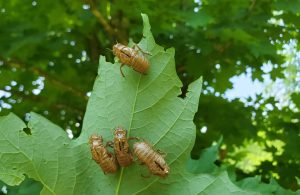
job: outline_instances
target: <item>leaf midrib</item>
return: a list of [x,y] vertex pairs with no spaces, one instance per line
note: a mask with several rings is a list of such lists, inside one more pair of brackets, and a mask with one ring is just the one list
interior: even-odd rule
[[[132,127],[132,123],[135,112],[134,112],[136,105],[138,93],[138,89],[140,85],[141,77],[143,76],[139,75],[139,79],[137,84],[135,97],[132,108],[131,113],[132,113],[131,116],[130,123],[129,125],[127,137],[130,137],[131,127]],[[116,190],[116,195],[120,194],[119,193],[120,186],[122,181],[124,169],[122,166],[120,175]]]
[[[142,77],[140,74],[139,79],[138,84],[137,84],[135,97],[131,113],[132,113],[130,121],[129,130],[128,128],[128,133],[127,137],[130,137],[130,135],[132,124],[133,118],[136,113],[140,113],[138,112],[134,112],[136,106],[137,98],[137,97],[139,93],[138,89],[140,84],[141,78]],[[183,100],[184,104],[183,108],[181,112],[174,121],[174,122],[168,130],[159,138],[155,144],[152,144],[155,146],[158,142],[162,141],[161,140],[169,131],[175,124],[178,120],[186,108],[187,105],[190,101],[191,97],[185,97],[189,99],[187,99]],[[122,166],[120,176],[117,186],[116,191],[116,195],[118,195],[123,176],[124,169]],[[152,182],[144,188],[135,194],[136,194],[146,189],[150,186],[155,182],[159,179],[158,178],[154,180]],[[188,147],[175,159],[175,160],[170,163],[170,165],[184,153]],[[174,88],[172,88],[168,91],[170,91]],[[165,69],[164,67],[163,70]]]

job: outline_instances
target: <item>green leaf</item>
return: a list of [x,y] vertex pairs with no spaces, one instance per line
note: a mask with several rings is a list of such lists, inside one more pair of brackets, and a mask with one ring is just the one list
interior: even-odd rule
[[295,103],[298,108],[300,108],[300,93],[293,93],[291,96],[292,101]]
[[283,194],[290,195],[298,195],[300,194],[300,190],[294,192],[290,190],[287,190],[283,188],[272,178],[269,184],[263,183],[260,176],[257,176],[253,177],[249,177],[235,183],[242,188],[251,192],[259,192],[260,194],[269,195],[277,194],[279,195]]
[[[99,74],[95,82],[93,91],[88,103],[81,136],[77,140],[71,141],[62,129],[39,115],[31,112],[31,118],[26,128],[25,123],[13,114],[0,118],[0,152],[1,156],[0,167],[0,180],[10,185],[18,185],[25,178],[24,174],[31,178],[40,182],[44,186],[40,194],[151,194],[155,193],[170,194],[249,194],[236,186],[230,181],[226,172],[214,176],[206,174],[200,175],[190,173],[185,170],[185,165],[195,140],[195,126],[193,122],[194,115],[197,110],[201,87],[201,78],[190,84],[185,99],[177,97],[182,93],[180,89],[182,85],[175,72],[174,49],[165,50],[161,47],[156,45],[152,36],[147,15],[142,15],[144,23],[144,38],[139,44],[142,49],[151,52],[152,56],[150,58],[151,68],[147,76],[143,76],[127,67],[124,68],[125,78],[120,75],[119,63],[112,64],[105,61],[104,57],[100,58]],[[98,165],[92,160],[87,141],[89,136],[94,133],[102,135],[106,141],[112,140],[112,129],[120,125],[127,129],[129,136],[137,136],[145,139],[155,147],[167,153],[166,160],[170,166],[171,173],[168,178],[164,179],[154,176],[147,179],[141,177],[141,173],[147,173],[146,167],[135,164],[128,168],[119,170],[116,174],[104,175]]]
[[275,182],[277,181],[272,178],[269,185],[277,186],[275,193],[274,191],[273,194],[278,195],[284,194],[287,195],[300,195],[300,190],[298,190],[294,192],[293,191],[282,188],[277,182]]
[[[27,134],[23,131],[26,126],[19,118],[12,114],[0,118],[1,129],[0,132],[1,137],[0,142],[0,152],[1,156],[0,167],[0,179],[9,185],[19,185],[24,179],[24,174],[33,179],[41,182],[43,186],[41,194],[84,194],[85,192],[91,194],[97,194],[97,190],[94,186],[104,187],[107,183],[98,184],[98,181],[89,179],[94,175],[102,174],[96,164],[92,161],[89,153],[89,149],[86,142],[80,145],[74,141],[72,143],[63,130],[46,119],[36,114],[31,113],[31,118],[28,125],[31,134]],[[88,186],[92,187],[89,191],[84,188]]]
[[256,176],[254,177],[246,178],[238,182],[237,181],[237,185],[244,189],[246,189],[250,191],[258,191],[264,194],[273,194],[277,188],[279,186],[275,185],[270,185],[261,182],[261,178],[260,176]]
[[[69,147],[70,141],[62,129],[48,121],[48,120],[36,114],[32,113],[31,116],[32,117],[28,125],[31,134],[27,133],[23,130],[26,126],[18,117],[12,114],[0,118],[1,129],[0,133],[1,137],[0,144],[1,146],[0,151],[1,155],[0,168],[0,179],[9,185],[19,185],[25,178],[24,173],[29,177],[41,182],[43,186],[42,194],[69,194],[74,186],[75,176],[75,165],[74,167],[76,157],[73,156],[73,150]],[[65,182],[67,178],[68,182]]]
[[218,159],[219,153],[219,149],[223,139],[223,137],[222,137],[218,140],[217,144],[213,145],[210,147],[203,150],[200,155],[200,158],[196,160],[192,159],[189,159],[187,164],[187,168],[190,172],[195,173],[210,173],[214,172],[218,170],[218,167],[213,163]]

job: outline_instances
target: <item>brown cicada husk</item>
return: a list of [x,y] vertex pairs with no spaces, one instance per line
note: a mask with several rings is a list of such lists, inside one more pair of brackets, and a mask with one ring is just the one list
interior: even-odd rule
[[169,173],[170,169],[165,160],[162,154],[159,153],[153,149],[154,148],[144,141],[142,142],[136,142],[133,147],[133,151],[134,153],[141,162],[141,163],[146,165],[151,173],[160,177],[163,178],[167,177]]
[[134,45],[132,48],[121,44],[119,43],[118,43],[113,46],[113,53],[120,61],[121,62],[120,71],[123,77],[124,77],[124,75],[122,71],[122,67],[125,65],[126,65],[133,68],[136,71],[143,74],[146,74],[149,68],[149,62],[147,58],[146,58],[144,54],[146,54],[151,55],[147,52],[144,52],[138,45]]
[[117,167],[118,167],[116,159],[114,155],[110,152],[107,149],[103,144],[103,140],[102,136],[92,135],[89,139],[90,148],[92,155],[93,160],[95,160],[100,166],[105,174],[110,173],[114,173],[117,171]]
[[128,142],[127,135],[127,131],[119,127],[115,129],[114,134],[114,149],[117,160],[120,166],[125,167],[126,167],[132,164],[133,162],[133,158]]

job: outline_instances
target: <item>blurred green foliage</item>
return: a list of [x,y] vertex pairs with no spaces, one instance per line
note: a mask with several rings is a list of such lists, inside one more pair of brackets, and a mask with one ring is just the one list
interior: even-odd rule
[[[300,0],[241,0],[209,0],[188,1],[184,0],[164,1],[147,0],[143,1],[129,0],[125,1],[105,0],[85,0],[79,1],[59,0],[11,0],[0,2],[0,114],[5,115],[9,112],[13,112],[28,120],[30,110],[44,115],[52,121],[66,129],[71,129],[76,137],[79,135],[87,101],[97,72],[98,60],[100,54],[113,61],[112,53],[108,50],[116,41],[126,44],[130,38],[136,42],[141,38],[142,23],[140,19],[140,12],[148,14],[156,41],[165,47],[175,47],[176,69],[184,84],[183,90],[184,94],[188,84],[200,75],[204,78],[204,93],[201,98],[198,113],[195,118],[197,129],[197,138],[192,154],[193,159],[198,159],[202,148],[206,147],[223,135],[223,144],[220,151],[218,163],[237,165],[238,178],[260,174],[265,182],[274,177],[283,186],[294,190],[299,188],[295,176],[300,176],[300,160],[299,155],[300,141],[300,108],[299,81],[300,73],[299,57],[295,56],[289,65],[284,65],[291,55],[278,52],[293,39],[297,44],[299,40],[300,12]],[[254,99],[249,98],[246,104],[237,99],[231,101],[225,98],[224,92],[232,87],[231,77],[245,72],[250,68],[253,79],[263,80],[264,72],[261,65],[270,61],[273,65],[272,70],[268,73],[273,80],[281,78],[288,81],[283,87],[289,88],[289,103],[281,106],[276,98],[259,95]],[[250,156],[259,150],[272,156],[271,161],[260,158],[251,171],[241,170],[238,165],[246,159],[254,161]],[[207,127],[207,133],[202,133],[198,130]],[[279,93],[279,89],[274,89],[273,93]],[[299,50],[298,43],[294,50]]]

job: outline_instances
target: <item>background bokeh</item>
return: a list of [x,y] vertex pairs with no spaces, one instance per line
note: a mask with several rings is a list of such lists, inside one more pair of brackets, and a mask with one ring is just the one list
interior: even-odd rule
[[[300,189],[295,176],[300,177],[300,56],[299,48],[300,0],[208,0],[178,0],[168,1],[146,0],[142,1],[132,0],[84,0],[80,1],[62,0],[10,0],[0,2],[0,115],[5,115],[10,112],[14,112],[26,121],[30,118],[29,112],[33,111],[41,114],[65,129],[71,138],[79,136],[86,105],[97,73],[99,55],[105,55],[109,61],[114,61],[110,49],[117,41],[126,45],[130,39],[137,43],[142,37],[142,22],[140,13],[148,14],[156,42],[166,48],[174,47],[176,51],[176,66],[177,72],[184,85],[182,89],[184,96],[188,83],[203,75],[204,83],[198,111],[194,120],[197,127],[197,137],[194,148],[191,154],[192,158],[197,159],[201,151],[223,136],[223,143],[220,148],[218,165],[232,166],[239,178],[257,175],[262,175],[263,181],[268,182],[270,178],[275,178],[284,187],[294,190]],[[250,80],[250,86],[245,84],[244,76]]]

